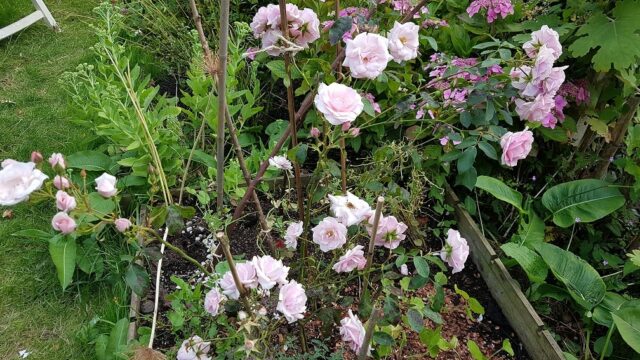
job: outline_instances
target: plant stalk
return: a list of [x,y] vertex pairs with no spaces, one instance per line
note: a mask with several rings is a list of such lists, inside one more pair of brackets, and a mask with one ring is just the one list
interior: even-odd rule
[[377,199],[377,200],[373,223],[372,232],[367,252],[367,261],[365,269],[364,288],[367,289],[369,280],[369,270],[372,264],[373,260],[375,241],[377,236],[378,228],[384,202],[384,197],[380,196]]
[[382,315],[382,311],[375,306],[368,321],[365,331],[365,336],[358,354],[358,360],[363,360],[367,358],[369,351],[370,343],[372,339],[376,323],[378,322]]
[[224,191],[224,164],[225,160],[224,147],[225,143],[224,139],[226,108],[227,108],[226,97],[226,85],[228,48],[229,26],[229,0],[220,0],[220,35],[218,53],[218,119],[216,139],[216,146],[217,173],[216,177],[217,207],[218,212],[221,213],[223,209]]
[[235,284],[240,294],[240,298],[248,313],[252,314],[251,308],[247,299],[248,292],[240,280],[230,248],[229,244],[229,240],[227,236],[224,232],[218,232],[216,236],[222,249],[230,269]]

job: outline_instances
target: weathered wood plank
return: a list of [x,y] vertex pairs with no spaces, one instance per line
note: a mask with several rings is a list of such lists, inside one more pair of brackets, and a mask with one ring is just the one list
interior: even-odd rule
[[525,347],[529,355],[535,360],[565,360],[564,356],[558,344],[552,337],[549,331],[544,329],[544,324],[520,288],[518,283],[513,279],[493,249],[451,188],[447,188],[446,193],[447,202],[454,207],[460,233],[467,241],[470,247],[470,253],[472,260],[480,272],[488,287],[493,297],[501,308],[505,316]]
[[15,33],[16,33],[24,29],[38,21],[44,18],[43,12],[36,11],[23,18],[7,26],[0,29],[0,40],[8,37]]

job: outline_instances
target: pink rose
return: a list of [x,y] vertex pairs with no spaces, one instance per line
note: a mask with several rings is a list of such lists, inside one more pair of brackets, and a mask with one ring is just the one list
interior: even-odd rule
[[395,62],[400,63],[403,61],[408,61],[414,59],[418,56],[419,38],[419,26],[413,23],[409,22],[401,24],[396,21],[388,36],[389,46],[389,51]]
[[44,160],[43,155],[39,152],[37,151],[33,151],[31,154],[31,162],[33,162],[37,164],[43,161]]
[[305,7],[300,13],[298,18],[301,24],[297,30],[293,38],[296,43],[301,46],[307,48],[308,44],[320,38],[320,22],[316,13],[311,9]]
[[219,291],[217,288],[213,288],[206,294],[204,303],[204,307],[207,312],[213,316],[216,316],[219,312],[221,303],[223,299],[223,295]]
[[119,218],[114,221],[114,224],[118,232],[122,233],[126,232],[132,225],[131,221],[129,219],[125,218]]
[[314,138],[319,138],[320,134],[321,136],[321,131],[316,127],[312,127],[310,131],[310,136]]
[[454,274],[464,269],[465,263],[469,254],[469,248],[466,239],[462,238],[459,232],[452,229],[448,229],[446,243],[440,254],[442,260],[447,262],[452,268],[452,273]]
[[346,40],[346,44],[345,57],[343,65],[350,68],[351,74],[354,78],[365,78],[374,79],[382,73],[386,67],[388,63],[392,58],[388,51],[388,40],[380,35],[365,32],[357,35],[354,39],[350,39]]
[[406,264],[402,264],[400,267],[400,273],[405,276],[408,276],[409,274],[408,266]]
[[182,342],[180,349],[177,354],[177,360],[210,360],[211,358],[207,355],[210,350],[210,342],[204,342],[203,339],[196,335],[195,335]]
[[520,99],[515,99],[516,108],[516,112],[522,120],[541,122],[551,111],[555,106],[555,102],[552,95],[540,94],[532,101],[527,101]]
[[255,269],[257,275],[257,279],[261,287],[266,290],[273,288],[277,284],[282,284],[286,283],[288,274],[290,268],[283,265],[282,260],[277,260],[268,255],[259,257],[253,256],[252,263]]
[[48,177],[39,170],[35,168],[35,164],[31,162],[24,163],[9,159],[2,162],[2,170],[0,170],[0,206],[10,206],[28,200],[30,194],[41,188],[43,183]]
[[[256,288],[258,285],[256,270],[252,263],[248,262],[236,264],[236,268],[240,281],[246,288],[251,289]],[[240,298],[240,293],[234,281],[231,271],[227,271],[219,281],[219,284],[222,289],[222,293],[232,299],[236,300]]]
[[281,170],[292,170],[293,168],[291,162],[285,157],[287,156],[274,156],[269,159],[269,165]]
[[53,153],[49,159],[49,162],[54,169],[64,170],[66,168],[66,164],[63,155],[60,153]]
[[303,232],[303,222],[302,221],[298,222],[293,222],[287,227],[285,237],[284,235],[285,243],[286,247],[290,249],[295,249],[297,246],[297,241],[299,237]]
[[527,129],[516,133],[508,132],[502,136],[500,142],[503,152],[501,160],[502,164],[511,167],[516,166],[518,161],[527,157],[532,148],[532,145],[534,140],[532,132]]
[[543,46],[551,50],[555,61],[559,58],[562,53],[562,47],[559,40],[559,34],[555,31],[546,25],[543,25],[540,30],[536,31],[531,34],[531,40],[527,42],[522,47],[530,58],[534,58],[537,56],[539,49]]
[[332,217],[325,217],[319,224],[312,229],[313,235],[313,242],[320,246],[321,251],[326,252],[330,251],[343,246],[347,240],[347,228],[336,219]]
[[306,310],[306,305],[307,297],[304,288],[294,280],[291,280],[280,288],[279,295],[279,300],[276,309],[283,314],[289,323],[292,323],[300,319],[304,318],[304,314]]
[[340,222],[346,226],[350,226],[358,224],[372,215],[373,211],[368,203],[349,192],[343,196],[328,195],[331,204],[330,209],[333,214],[338,220]]
[[545,47],[540,49],[540,50],[535,60],[534,65],[532,69],[532,74],[533,82],[537,83],[547,78],[552,71],[555,60],[552,50]]
[[368,100],[370,102],[375,113],[381,113],[381,108],[379,104],[380,103],[377,103],[373,94],[369,93],[365,93],[364,96],[364,98]]
[[340,322],[340,327],[339,332],[343,341],[349,346],[351,350],[358,354],[363,344],[366,332],[364,327],[362,323],[353,313],[350,308],[348,311],[348,317],[343,318]]
[[354,137],[358,137],[360,133],[360,128],[356,127],[349,129],[349,134]]
[[68,234],[73,232],[76,228],[76,223],[74,219],[70,217],[67,213],[63,212],[59,212],[54,215],[51,223],[54,230],[59,231],[63,234]]
[[543,80],[541,86],[543,91],[547,94],[556,94],[565,80],[565,75],[564,71],[568,66],[564,66],[562,67],[554,67],[548,75],[548,77]]
[[363,246],[358,245],[353,248],[347,251],[344,255],[339,258],[338,262],[336,262],[332,268],[335,271],[339,273],[344,272],[349,272],[355,269],[362,270],[366,265],[367,260],[364,256]]
[[117,180],[116,177],[106,173],[103,173],[102,175],[95,179],[97,192],[104,197],[111,197],[116,195],[117,191],[116,184]]
[[56,197],[56,206],[60,211],[67,212],[67,213],[75,208],[77,204],[75,198],[64,191],[60,190],[58,190],[55,197]]
[[[400,222],[393,216],[386,217],[382,216],[379,220],[378,229],[376,233],[375,245],[379,246],[383,246],[390,249],[394,249],[398,247],[401,241],[407,237],[404,233],[408,228],[404,223]],[[367,231],[372,237],[374,216],[369,217],[369,226],[367,226]]]
[[511,83],[513,87],[523,92],[527,86],[531,83],[531,66],[523,65],[515,68],[511,68],[510,75],[512,81]]
[[62,190],[66,189],[70,187],[70,183],[68,179],[65,177],[58,175],[56,175],[53,180],[53,184],[57,189]]
[[361,96],[353,89],[345,85],[338,83],[333,83],[328,86],[321,82],[318,89],[318,92],[314,99],[314,103],[318,111],[322,113],[328,122],[333,125],[340,125],[353,122],[360,114],[364,107]]
[[554,129],[556,125],[558,120],[557,119],[551,111],[546,117],[542,119],[541,123],[543,127]]

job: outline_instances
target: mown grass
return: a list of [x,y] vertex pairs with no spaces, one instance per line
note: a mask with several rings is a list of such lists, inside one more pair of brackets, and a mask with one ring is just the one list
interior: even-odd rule
[[[93,21],[92,8],[98,4],[98,0],[50,0],[46,2],[63,31],[59,33],[53,32],[40,22],[22,32],[0,42],[0,159],[11,158],[26,161],[32,150],[38,150],[47,156],[54,151],[68,154],[86,147],[90,135],[70,123],[73,112],[68,98],[57,82],[63,72],[74,69],[76,65],[91,58],[90,47],[95,40],[89,24]],[[19,359],[18,351],[24,349],[32,353],[28,359],[93,359],[93,351],[82,338],[83,328],[91,318],[109,311],[117,300],[111,290],[104,286],[84,284],[73,286],[63,293],[58,283],[45,241],[17,238],[10,235],[19,230],[31,228],[50,229],[49,222],[54,210],[50,203],[33,207],[25,205],[15,207],[13,219],[0,219],[0,359]],[[30,0],[18,0],[0,5],[0,26],[5,25],[33,11]]]

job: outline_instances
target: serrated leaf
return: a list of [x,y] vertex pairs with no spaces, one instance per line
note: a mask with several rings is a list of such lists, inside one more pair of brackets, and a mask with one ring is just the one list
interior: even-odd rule
[[640,29],[640,2],[636,0],[618,1],[610,18],[601,12],[595,12],[581,28],[575,34],[580,37],[568,48],[574,57],[585,56],[591,49],[597,49],[592,59],[595,71],[606,72],[613,68],[619,70],[623,70],[637,63],[637,59],[640,55],[640,34],[637,33]]

